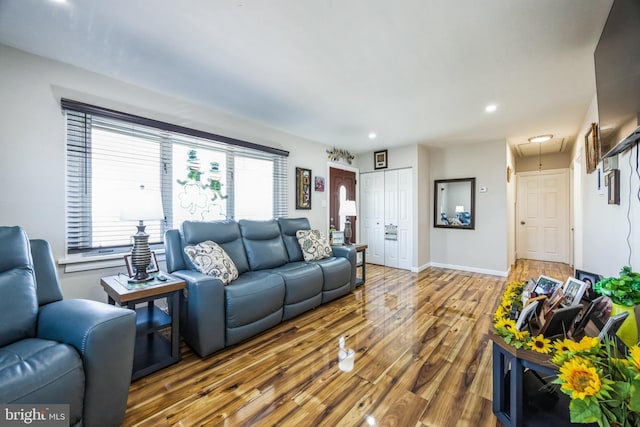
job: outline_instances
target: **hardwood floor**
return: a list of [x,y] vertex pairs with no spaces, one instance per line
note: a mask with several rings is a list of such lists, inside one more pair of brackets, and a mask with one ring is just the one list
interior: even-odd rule
[[[284,323],[242,344],[229,348],[206,359],[200,359],[186,346],[182,345],[182,361],[131,384],[125,426],[199,425],[222,426],[464,426],[485,427],[501,425],[492,413],[491,343],[487,334],[491,326],[492,314],[508,280],[523,280],[543,274],[565,280],[573,271],[563,264],[519,260],[508,278],[434,268],[417,273],[367,264],[367,282],[351,294]],[[350,372],[339,371],[337,363],[338,337],[346,336],[346,347],[356,349],[355,368]]]

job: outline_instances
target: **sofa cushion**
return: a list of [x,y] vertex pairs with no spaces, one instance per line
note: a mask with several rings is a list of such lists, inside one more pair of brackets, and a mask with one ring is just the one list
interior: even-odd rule
[[310,224],[307,218],[301,217],[303,218],[278,218],[277,221],[281,231],[283,241],[287,250],[290,262],[299,261],[303,261],[304,259],[296,234],[298,230],[311,230]]
[[[225,251],[235,264],[240,275],[249,270],[249,266],[246,255],[238,223],[232,220],[223,220],[221,221],[184,221],[181,227],[184,241],[184,246],[197,244],[204,241],[209,240],[216,242]],[[187,256],[185,262],[191,265],[193,265]],[[191,268],[195,269],[195,265]]]
[[66,404],[70,404],[70,425],[76,424],[82,416],[82,412],[85,387],[85,379],[82,361],[77,351],[71,346],[48,340],[33,338],[28,338],[0,348],[0,402],[12,404],[29,403]]
[[326,240],[318,230],[298,230],[296,233],[297,238],[305,261],[309,261],[318,260],[332,256],[332,251]]
[[219,278],[224,284],[228,284],[232,281],[238,278],[238,270],[232,260],[224,250],[217,244],[210,240],[208,240],[193,246],[185,246],[184,251],[199,271],[204,274]]
[[225,288],[225,323],[226,327],[225,340],[226,345],[231,345],[257,334],[274,326],[282,321],[282,316],[285,293],[285,286],[283,278],[279,275],[265,271],[250,271],[238,276],[240,277]]
[[3,295],[0,299],[0,347],[24,338],[33,337],[35,333],[38,305],[37,298],[35,276],[32,265],[29,242],[24,232],[18,227],[1,227],[0,232],[0,240],[4,243],[0,249],[0,295]]
[[285,246],[281,236],[280,229],[275,220],[260,221],[243,219],[238,221],[240,228],[242,237],[246,253],[250,268],[253,271],[278,267],[283,265],[289,261]]
[[321,267],[317,264],[304,262],[290,262],[280,267],[269,270],[282,276],[285,283],[285,294],[284,303],[283,320],[289,319],[316,307],[321,304],[323,285],[323,275]]

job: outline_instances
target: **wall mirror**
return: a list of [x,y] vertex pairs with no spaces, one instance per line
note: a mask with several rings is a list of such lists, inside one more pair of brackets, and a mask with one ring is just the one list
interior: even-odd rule
[[447,228],[466,229],[471,230],[475,228],[475,178],[461,178],[457,179],[436,180],[434,184],[434,227]]

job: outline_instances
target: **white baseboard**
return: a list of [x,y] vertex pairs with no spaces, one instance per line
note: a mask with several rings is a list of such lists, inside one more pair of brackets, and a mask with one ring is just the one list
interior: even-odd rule
[[431,262],[430,266],[438,268],[442,268],[449,269],[465,271],[491,275],[503,277],[508,277],[508,271],[502,271],[485,269],[474,267],[455,265],[436,263]]
[[431,263],[426,263],[428,264],[424,264],[421,266],[417,267],[413,267],[409,270],[414,273],[418,273],[425,270],[431,266]]

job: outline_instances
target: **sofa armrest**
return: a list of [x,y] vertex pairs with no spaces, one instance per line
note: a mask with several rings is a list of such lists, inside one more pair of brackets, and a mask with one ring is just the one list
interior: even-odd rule
[[192,270],[179,270],[170,273],[174,276],[183,279],[187,284],[185,296],[182,300],[180,325],[182,334],[185,340],[201,358],[207,356],[225,347],[225,299],[224,284],[220,279]]
[[351,272],[350,289],[351,291],[355,290],[356,286],[356,277],[357,253],[354,246],[331,246],[334,257],[341,257],[345,258],[350,262],[351,266]]
[[70,299],[50,303],[40,308],[37,329],[37,337],[69,344],[76,348],[82,357],[85,375],[85,394],[83,412],[83,426],[116,426],[122,423],[125,414],[132,371],[136,328],[135,313],[131,310],[95,301],[76,299]]

